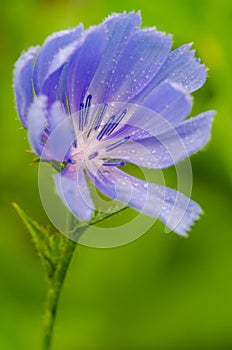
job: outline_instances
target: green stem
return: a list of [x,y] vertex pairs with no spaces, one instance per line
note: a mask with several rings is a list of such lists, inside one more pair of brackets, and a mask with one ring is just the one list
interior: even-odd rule
[[[76,247],[77,243],[63,236],[63,248],[61,253],[59,257],[56,264],[51,272],[48,282],[48,290],[46,307],[44,317],[44,327],[43,346],[42,350],[51,350],[53,333],[54,326],[57,310],[60,295],[67,271],[74,252]],[[81,227],[75,228],[73,232],[75,238],[80,237],[88,226],[88,225]],[[67,228],[75,227],[76,219],[72,223],[73,217],[69,215],[67,217]],[[89,224],[94,225],[115,214],[113,213],[99,218]],[[129,208],[127,206],[119,211],[121,211]],[[69,228],[70,234],[72,232]]]
[[51,348],[53,332],[58,303],[63,284],[69,265],[76,247],[76,242],[66,238],[64,240],[64,246],[61,257],[60,257],[56,267],[53,276],[49,280],[46,308],[44,318],[44,327],[43,350],[50,350]]

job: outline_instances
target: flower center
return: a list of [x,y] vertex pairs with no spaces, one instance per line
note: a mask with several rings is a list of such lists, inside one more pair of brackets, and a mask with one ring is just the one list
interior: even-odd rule
[[76,128],[76,134],[79,135],[72,147],[71,156],[69,160],[69,163],[76,167],[82,165],[87,161],[93,160],[100,160],[103,166],[122,166],[126,162],[119,159],[112,159],[109,152],[129,141],[130,135],[121,139],[108,139],[109,136],[112,135],[121,123],[127,113],[127,108],[124,107],[120,112],[112,114],[108,112],[109,116],[104,115],[109,107],[107,103],[97,106],[97,110],[91,109],[92,95],[88,95],[85,101],[80,104],[80,108],[78,114],[74,117]]
[[70,163],[78,165],[82,164],[89,153],[91,148],[89,143],[85,136],[83,135],[81,135],[75,143],[76,145],[72,147]]

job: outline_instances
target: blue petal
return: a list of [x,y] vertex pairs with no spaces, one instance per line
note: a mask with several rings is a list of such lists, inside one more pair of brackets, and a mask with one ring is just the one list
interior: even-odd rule
[[14,88],[16,100],[16,104],[19,116],[22,123],[27,128],[27,117],[28,109],[33,100],[32,76],[33,66],[36,54],[38,53],[40,47],[36,46],[31,48],[27,51],[20,57],[16,63],[14,71]]
[[186,235],[191,226],[198,218],[202,211],[199,205],[180,193],[160,185],[146,182],[131,176],[114,167],[115,168],[106,169],[102,167],[98,169],[89,169],[89,175],[91,179],[103,194],[118,201],[125,203],[133,208],[150,216],[158,218],[173,231],[182,235]]
[[205,83],[206,77],[206,70],[204,65],[200,63],[200,60],[195,57],[195,51],[191,50],[191,44],[189,45],[184,45],[171,52],[167,60],[159,72],[155,79],[156,83],[160,82],[165,79],[169,79],[171,81],[182,85],[185,90],[190,93],[198,89]]
[[[153,147],[152,150],[144,145],[136,141],[132,140],[120,144],[120,138],[118,139],[114,139],[114,141],[110,143],[106,143],[101,146],[105,145],[106,147],[102,148],[98,151],[98,155],[100,159],[118,159],[127,162],[135,164],[139,166],[150,168],[159,168],[160,166],[159,162],[156,158],[156,154],[154,154]],[[118,141],[119,146],[116,146]]]
[[[114,61],[112,61],[112,75],[110,78],[110,82],[111,88],[108,92],[108,101],[129,101],[142,90],[157,73],[167,57],[172,45],[171,37],[157,31],[153,28],[142,30],[137,32],[131,37],[122,54]],[[114,45],[113,41],[111,45]]]
[[[41,94],[44,94],[48,96],[48,100],[49,104],[53,103],[57,98],[63,102],[64,107],[67,107],[66,94],[65,95],[66,78],[66,74],[68,63],[71,58],[73,54],[81,45],[81,41],[76,41],[66,46],[66,47],[58,52],[52,61],[49,69],[47,74],[44,79],[43,84],[41,88]],[[68,112],[68,108],[67,109]]]
[[174,126],[178,125],[187,117],[191,110],[192,106],[192,99],[180,85],[166,81],[160,84],[149,93],[139,105],[135,104],[127,104],[128,117],[124,119],[112,136],[114,137],[134,135],[132,138],[134,139],[138,138],[137,133],[142,137],[149,137],[150,132],[154,135],[160,134]]
[[47,97],[42,95],[36,99],[30,107],[29,109],[28,116],[28,136],[31,146],[35,153],[39,156],[41,156],[43,150],[43,146],[44,146],[41,140],[42,136],[44,133],[47,123]]
[[60,173],[53,175],[54,181],[56,186],[56,190],[59,195],[64,203],[67,207],[73,214],[79,218],[84,221],[89,221],[93,215],[94,207],[85,178],[85,176],[82,167],[75,168],[71,165],[67,165],[65,169]]
[[63,107],[59,101],[55,102],[49,109],[47,96],[40,95],[30,107],[28,115],[28,135],[31,146],[35,153],[45,160],[55,160],[61,162],[69,160],[69,152],[77,136],[75,131],[72,118],[67,117]]
[[[138,139],[134,141],[130,141],[108,152],[104,149],[99,153],[100,157],[104,157],[120,159],[143,167],[152,168],[165,168],[177,163],[192,154],[203,148],[209,140],[210,136],[213,118],[215,111],[208,111],[185,121],[175,128],[170,126],[169,130],[159,135],[142,138],[137,138],[142,136],[145,131],[145,135],[148,135],[149,129],[138,131],[134,137]],[[150,129],[150,136],[152,133],[152,126]]]
[[37,58],[36,63],[34,68],[33,79],[34,87],[36,94],[40,93],[44,82],[48,77],[64,64],[75,48],[73,47],[73,43],[77,42],[80,38],[82,33],[82,24],[76,28],[69,30],[62,31],[55,33],[47,38]]
[[151,82],[135,99],[140,100],[146,96],[152,89],[163,81],[166,80],[176,83],[180,85],[189,93],[194,91],[198,89],[205,83],[206,77],[206,70],[204,65],[200,63],[199,59],[195,58],[195,51],[191,50],[191,44],[187,44],[180,47],[170,53],[166,61],[157,74]]
[[155,160],[155,167],[162,168],[168,167],[184,159],[190,155],[202,149],[209,140],[211,132],[213,117],[216,113],[213,111],[208,111],[188,120],[184,122],[174,129],[173,128],[166,132],[156,137],[152,137],[143,139],[138,141],[141,145],[145,147],[148,151],[153,152]]
[[50,134],[55,131],[56,128],[63,122],[67,119],[67,115],[64,109],[62,103],[61,105],[60,101],[55,101],[51,106],[49,116],[49,130]]
[[72,118],[67,117],[65,110],[61,103],[57,101],[52,105],[50,109],[48,118],[49,122],[49,135],[45,145],[44,150],[45,154],[49,154],[51,159],[61,162],[69,160],[70,153],[71,147],[76,139],[77,135],[76,135],[74,127]]
[[92,80],[100,61],[105,47],[106,39],[106,35],[105,30],[101,27],[94,27],[89,30],[83,40],[82,44],[76,51],[73,55],[67,69],[66,76],[66,94],[68,98],[71,113],[75,113],[76,111],[80,109],[80,105],[84,100],[84,98],[90,83]]
[[139,30],[141,19],[140,14],[136,14],[132,12],[128,14],[125,13],[113,15],[108,18],[102,25],[105,30],[107,34],[107,43],[105,49],[103,53],[102,58],[97,70],[89,87],[88,93],[94,95],[95,99],[95,103],[101,103],[106,101],[108,94],[112,88],[111,80],[116,64],[120,57],[123,53],[131,37],[135,32]]
[[176,125],[183,121],[189,114],[192,108],[192,99],[181,86],[171,82],[165,81],[152,90],[145,98],[141,103],[141,105],[154,111],[164,117],[167,121],[173,125]]

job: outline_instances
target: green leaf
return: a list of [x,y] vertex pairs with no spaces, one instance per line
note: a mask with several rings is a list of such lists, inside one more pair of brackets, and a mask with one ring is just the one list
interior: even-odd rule
[[11,203],[16,210],[19,216],[22,220],[29,232],[31,236],[33,242],[37,250],[39,256],[44,266],[48,277],[50,280],[53,276],[56,270],[58,262],[63,254],[64,247],[68,238],[65,237],[52,226],[47,226],[46,228],[40,225],[23,211],[17,203]]

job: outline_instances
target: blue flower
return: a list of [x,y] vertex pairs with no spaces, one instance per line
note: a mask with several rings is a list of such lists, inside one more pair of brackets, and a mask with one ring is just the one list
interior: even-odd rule
[[101,24],[84,31],[81,25],[71,30],[62,31],[49,36],[42,47],[32,47],[21,56],[16,63],[14,73],[14,85],[17,109],[21,122],[28,131],[29,141],[34,152],[43,160],[63,162],[63,170],[54,175],[56,190],[66,205],[76,216],[85,221],[90,221],[95,209],[89,190],[88,179],[105,195],[125,203],[137,210],[158,218],[174,231],[184,236],[201,212],[200,206],[182,194],[169,188],[142,180],[132,176],[122,170],[125,163],[132,163],[141,167],[161,169],[171,166],[201,149],[209,140],[214,111],[209,111],[185,120],[192,108],[192,99],[190,94],[204,84],[206,77],[206,70],[188,44],[171,51],[172,41],[171,36],[157,31],[153,28],[140,29],[141,17],[139,13],[113,14]]

